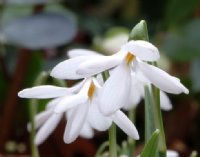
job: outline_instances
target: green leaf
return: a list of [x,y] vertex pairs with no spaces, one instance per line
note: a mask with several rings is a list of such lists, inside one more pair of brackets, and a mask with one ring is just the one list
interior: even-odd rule
[[129,38],[129,40],[143,40],[147,41],[149,40],[148,35],[147,25],[145,21],[143,20],[141,20],[132,30],[130,33]]
[[153,110],[153,101],[151,95],[150,90],[148,86],[146,86],[144,87],[145,93],[145,143],[147,143],[147,142],[151,137],[151,136],[155,129],[154,115],[152,114],[155,114]]
[[157,152],[158,148],[159,134],[161,132],[157,129],[152,135],[150,139],[146,145],[145,146],[140,156],[143,157],[156,157]]

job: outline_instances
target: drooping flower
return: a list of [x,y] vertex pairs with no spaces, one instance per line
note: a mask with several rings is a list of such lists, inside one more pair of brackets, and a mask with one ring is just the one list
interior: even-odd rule
[[[25,89],[21,91],[18,93],[19,97],[26,98],[35,98],[40,99],[55,98],[49,102],[46,106],[45,110],[39,113],[34,117],[35,125],[35,129],[38,129],[38,131],[35,138],[35,145],[39,145],[44,142],[55,129],[59,123],[65,113],[55,114],[54,111],[55,108],[59,103],[64,98],[70,95],[78,92],[82,86],[84,82],[85,81],[83,81],[78,84],[70,88],[59,87],[55,86],[46,85]],[[87,122],[83,123],[83,127],[80,131],[80,136],[84,137],[85,138],[92,138],[94,134],[93,129],[89,126]],[[28,130],[32,129],[31,128],[30,122],[28,125]]]
[[[140,102],[143,97],[144,99],[144,85],[149,85],[150,83],[147,79],[143,77],[144,78],[137,78],[135,74],[131,74],[131,86],[130,95],[127,103],[125,105],[124,103],[123,109],[128,110],[137,106],[139,102]],[[81,49],[75,49],[68,52],[67,51],[67,56],[68,54],[69,58],[73,58],[83,56],[98,56],[102,55],[94,51]],[[165,92],[161,91],[160,90],[160,94],[161,108],[162,109],[166,111],[170,110],[172,109],[172,105],[170,100],[168,96],[167,96]],[[101,75],[97,75],[98,82],[100,82],[103,87],[104,82],[102,77]],[[112,75],[112,71],[108,71],[111,73]]]
[[61,102],[58,105],[55,109],[55,112],[58,113],[67,112],[65,111],[70,109],[70,113],[71,112],[68,116],[68,123],[67,123],[64,135],[64,139],[65,143],[70,143],[72,142],[79,136],[81,128],[82,128],[85,121],[88,121],[91,127],[99,131],[104,131],[108,129],[111,125],[112,122],[116,123],[126,134],[133,138],[138,139],[139,139],[139,136],[137,131],[134,125],[133,124],[127,117],[124,113],[119,110],[112,114],[108,116],[104,116],[99,110],[98,105],[98,101],[97,97],[98,93],[98,88],[100,88],[100,86],[97,81],[93,78],[94,79],[88,79],[83,87],[80,91],[80,92]]
[[[172,150],[167,150],[166,157],[179,157],[179,155],[176,151]],[[139,157],[140,157],[140,155],[136,156]]]

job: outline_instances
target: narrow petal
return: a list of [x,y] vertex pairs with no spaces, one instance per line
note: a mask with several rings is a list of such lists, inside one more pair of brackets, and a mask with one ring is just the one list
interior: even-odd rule
[[78,57],[82,56],[86,56],[99,55],[99,56],[102,54],[100,54],[95,51],[84,49],[73,49],[69,51],[68,50],[67,54],[69,57],[70,58]]
[[168,111],[172,109],[172,105],[170,100],[166,93],[165,93],[162,91],[160,91],[160,101],[161,109],[167,111]]
[[77,95],[72,95],[64,97],[58,104],[56,107],[54,111],[56,113],[61,113],[65,112],[69,109],[73,107],[77,107],[75,106],[82,104],[86,102],[88,98],[85,95],[81,94],[75,94]]
[[[35,123],[35,129],[38,129],[40,127],[46,122],[53,112],[52,110],[46,110],[36,115],[34,119]],[[29,132],[32,128],[31,127],[31,123],[28,123],[27,128]]]
[[137,106],[141,100],[143,95],[141,94],[140,89],[141,91],[141,86],[143,86],[141,82],[139,82],[136,78],[131,76],[131,86],[130,95],[128,101],[123,107],[125,110],[128,110],[133,108]]
[[49,85],[41,85],[43,86],[38,86],[30,88],[25,89],[19,92],[18,95],[19,97],[24,98],[35,98],[39,99],[54,98],[58,97],[71,93],[71,91],[69,89],[62,87],[53,86]]
[[111,117],[111,118],[116,125],[120,128],[129,136],[137,140],[139,139],[139,135],[137,130],[133,123],[132,123],[124,113],[119,110],[115,112]]
[[63,98],[64,97],[59,97],[54,99],[53,99],[48,102],[46,106],[46,110],[54,110],[57,105]]
[[88,110],[88,106],[87,105],[89,104],[82,104],[77,107],[73,109],[73,113],[72,114],[68,119],[68,121],[65,129],[64,138],[64,142],[66,143],[70,143],[74,141],[79,135],[82,129],[84,124],[87,117]]
[[112,122],[110,118],[105,116],[102,113],[101,114],[97,105],[97,103],[93,103],[91,104],[90,105],[88,115],[88,120],[90,124],[92,127],[93,128],[99,131],[104,131],[106,130],[111,126]]
[[116,66],[121,62],[123,58],[119,55],[114,55],[112,56],[99,56],[94,59],[90,59],[87,61],[79,65],[78,69],[77,70],[77,74],[78,74],[84,77],[88,77],[99,73],[103,71],[108,70]]
[[94,132],[92,128],[87,121],[86,121],[83,126],[80,132],[80,136],[84,138],[90,139],[94,137]]
[[79,75],[78,75],[76,71],[77,71],[78,66],[86,60],[90,58],[94,58],[93,57],[83,56],[79,56],[81,57],[77,57],[70,59],[66,60],[56,65],[53,69],[50,74],[51,76],[59,79],[80,79],[84,77]]
[[143,73],[151,82],[153,84],[157,87],[163,91],[164,91],[168,93],[179,94],[183,92],[186,94],[190,93],[189,92],[187,88],[180,83],[179,79],[176,78],[170,75],[164,71],[156,67],[143,62],[141,62],[138,64],[140,69]]
[[36,135],[35,142],[36,145],[39,145],[44,142],[55,129],[60,121],[62,117],[63,114],[53,114],[46,122],[46,123],[41,127]]
[[132,41],[134,40],[130,41],[126,44],[122,46],[122,50],[124,50],[131,53],[142,60],[147,61],[154,61],[158,60],[160,56],[159,53],[158,49],[155,46],[148,42],[142,40]]
[[109,78],[105,83],[100,93],[99,98],[99,104],[100,110],[103,114],[107,116],[113,113],[125,105],[129,97],[130,89],[131,77],[130,73],[130,69],[124,62],[118,66],[113,72],[111,76]]

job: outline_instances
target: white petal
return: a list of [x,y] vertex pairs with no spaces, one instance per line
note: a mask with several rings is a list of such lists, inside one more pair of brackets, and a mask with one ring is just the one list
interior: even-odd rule
[[81,94],[75,94],[77,95],[72,95],[64,97],[58,104],[55,109],[54,112],[56,113],[60,113],[65,112],[69,109],[73,107],[77,107],[75,106],[82,104],[86,102],[88,98],[85,95]]
[[131,77],[131,88],[129,97],[128,102],[122,107],[126,110],[128,110],[133,108],[137,106],[141,100],[143,95],[141,94],[140,89],[141,91],[140,87],[141,88],[140,86],[143,86],[141,82],[138,81],[135,77]]
[[160,101],[161,109],[167,111],[168,111],[172,109],[172,105],[170,100],[166,93],[165,93],[162,91],[160,91]]
[[179,94],[183,92],[187,94],[189,93],[188,89],[182,85],[178,79],[170,75],[164,71],[156,67],[143,62],[141,62],[138,64],[140,68],[143,73],[151,82],[153,84],[157,87],[163,91],[170,93],[177,94]]
[[101,114],[97,105],[97,103],[93,103],[91,104],[90,105],[88,115],[88,120],[90,124],[92,127],[93,128],[99,131],[104,131],[106,130],[111,126],[112,122],[110,118],[105,116],[102,113]]
[[87,105],[89,104],[82,104],[80,105],[74,109],[73,110],[72,114],[68,119],[68,121],[65,129],[64,138],[64,142],[66,143],[70,143],[74,141],[79,135],[87,117],[88,110],[88,106]]
[[124,113],[119,110],[115,112],[111,117],[111,118],[115,124],[119,127],[129,136],[137,140],[139,139],[139,135],[137,130],[133,123],[132,123]]
[[58,97],[60,98],[56,98],[49,101],[46,106],[46,110],[54,110],[54,109],[57,105],[63,98],[64,97]]
[[113,113],[125,105],[129,97],[130,89],[131,78],[130,73],[130,68],[124,63],[123,63],[118,66],[109,78],[105,83],[99,96],[99,104],[100,110],[105,116],[109,115]]
[[38,145],[39,145],[44,142],[55,129],[58,124],[59,123],[61,119],[63,114],[53,114],[46,122],[39,130],[37,134],[36,133],[35,144]]
[[[35,116],[34,121],[35,119],[35,129],[37,129],[41,126],[46,122],[53,112],[52,110],[46,110],[42,112],[41,112]],[[28,131],[32,130],[31,129],[31,123],[29,122],[27,126]]]
[[69,51],[68,50],[67,54],[69,57],[70,58],[78,57],[83,56],[100,55],[98,56],[102,55],[100,54],[95,51],[84,49],[73,49]]
[[35,98],[39,99],[54,98],[58,97],[71,93],[71,91],[69,89],[62,87],[53,86],[49,85],[41,85],[43,86],[38,86],[30,88],[25,89],[19,92],[18,95],[19,97],[24,98]]
[[160,56],[159,53],[158,49],[155,46],[148,42],[142,40],[132,41],[134,40],[130,41],[129,42],[122,46],[122,50],[124,50],[131,53],[142,60],[149,61],[154,61],[158,60]]
[[179,154],[175,151],[171,150],[167,150],[167,157],[179,157]]
[[87,121],[86,121],[83,126],[80,133],[80,136],[84,138],[90,139],[94,137],[94,131],[93,130]]
[[94,59],[87,59],[89,60],[85,62],[81,64],[80,64],[77,70],[77,74],[78,74],[84,77],[88,77],[99,73],[103,71],[108,70],[118,65],[123,59],[121,56],[122,55],[114,55],[112,56],[101,56],[97,57]]
[[[50,74],[51,76],[59,79],[80,79],[84,77],[79,75],[78,75],[76,71],[77,71],[78,66],[85,61],[91,57],[85,56],[79,56],[81,57],[77,57],[70,59],[66,60],[56,65],[53,69]],[[93,58],[92,56],[91,58]]]

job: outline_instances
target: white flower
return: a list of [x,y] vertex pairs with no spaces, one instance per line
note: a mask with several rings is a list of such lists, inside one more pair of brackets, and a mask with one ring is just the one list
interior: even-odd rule
[[[123,45],[120,51],[114,55],[110,56],[82,55],[79,57],[75,57],[59,64],[53,69],[51,75],[58,78],[69,78],[71,73],[72,78],[76,79],[81,78],[89,77],[109,69],[116,67],[110,77],[105,83],[101,93],[100,100],[100,108],[101,112],[105,115],[109,115],[113,113],[123,106],[127,101],[130,92],[131,80],[131,73],[135,73],[136,76],[142,79],[144,79],[148,82],[153,84],[157,87],[163,91],[170,93],[178,94],[183,92],[187,94],[190,91],[181,84],[179,79],[172,76],[160,69],[154,66],[148,64],[142,61],[156,61],[159,57],[159,53],[157,48],[148,42],[144,41],[136,40],[138,41],[129,41],[127,44]],[[79,52],[81,51],[79,48]]]
[[97,100],[98,88],[100,88],[100,86],[97,81],[93,78],[94,79],[88,79],[85,83],[80,92],[67,98],[62,100],[57,106],[54,111],[59,114],[63,112],[65,112],[70,109],[70,113],[68,116],[68,123],[67,123],[64,135],[64,139],[65,143],[70,143],[72,142],[79,136],[81,128],[82,128],[85,121],[89,122],[89,125],[93,128],[99,131],[104,131],[108,129],[111,125],[112,121],[118,125],[126,134],[133,138],[138,139],[139,139],[139,136],[137,131],[134,125],[133,124],[127,117],[124,113],[119,110],[114,113],[113,114],[106,117],[99,110]]
[[[39,113],[34,117],[35,125],[35,129],[39,129],[36,135],[35,142],[36,145],[39,145],[44,142],[55,129],[59,123],[64,113],[59,114],[55,114],[54,111],[55,108],[64,97],[62,96],[68,96],[79,91],[84,81],[82,81],[82,82],[76,85],[71,88],[67,88],[52,86],[47,85],[34,87],[32,88],[25,89],[21,91],[18,93],[19,97],[26,98],[33,98],[42,99],[51,98],[55,98],[48,103],[45,110]],[[85,123],[84,123],[83,127],[80,132],[80,135],[85,138],[92,138],[94,133],[93,134],[93,129],[89,126],[87,122]],[[29,122],[28,126],[28,130],[31,130],[31,126]]]
[[[124,104],[123,108],[126,110],[128,110],[132,108],[136,107],[141,100],[143,97],[144,99],[144,85],[149,84],[151,83],[145,78],[140,78],[142,77],[140,73],[140,75],[139,80],[136,76],[135,78],[135,74],[132,74],[131,77],[131,87],[129,99],[127,103],[125,104]],[[75,49],[68,52],[67,51],[67,55],[71,58],[83,56],[91,56],[93,55],[100,56],[102,55],[94,51],[81,49]],[[161,109],[167,111],[172,109],[172,105],[170,100],[166,93],[162,91],[160,91],[160,93]],[[104,81],[103,80],[102,75],[98,74],[100,75],[97,75],[98,82],[103,86]],[[112,75],[112,71],[108,71],[111,73]]]

